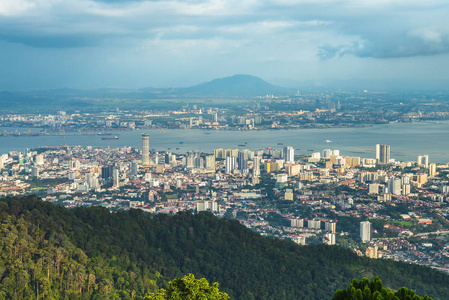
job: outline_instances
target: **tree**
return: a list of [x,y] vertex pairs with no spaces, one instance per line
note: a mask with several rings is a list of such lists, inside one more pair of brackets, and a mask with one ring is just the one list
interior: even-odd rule
[[380,278],[377,275],[370,283],[367,278],[363,278],[361,281],[357,281],[357,279],[353,279],[347,289],[340,289],[336,291],[332,299],[333,300],[358,299],[356,300],[413,300],[433,300],[426,295],[425,297],[421,297],[417,295],[411,290],[405,287],[400,288],[395,294],[391,289],[385,289]]
[[174,300],[224,300],[229,299],[229,296],[225,293],[219,291],[218,287],[218,283],[214,282],[212,286],[210,286],[208,281],[204,278],[200,279],[195,279],[194,274],[188,274],[173,280],[168,283],[167,289],[162,289],[158,290],[156,294],[152,293],[148,293],[145,297],[145,300],[163,300],[167,299]]

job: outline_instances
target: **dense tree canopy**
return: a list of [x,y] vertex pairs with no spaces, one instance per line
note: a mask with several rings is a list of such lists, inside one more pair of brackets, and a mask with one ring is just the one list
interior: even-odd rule
[[225,293],[219,291],[218,287],[218,283],[214,283],[211,287],[205,278],[199,279],[195,279],[194,274],[188,274],[169,282],[167,289],[161,289],[154,293],[150,292],[145,296],[145,300],[218,300],[224,300],[229,299],[229,296]]
[[421,297],[413,292],[414,291],[405,287],[400,288],[397,292],[394,292],[390,289],[385,289],[380,278],[377,276],[370,282],[366,277],[359,281],[357,279],[353,279],[347,289],[338,289],[331,300],[345,300],[349,299],[360,300],[433,300],[427,296]]
[[379,275],[387,287],[397,290],[404,285],[421,294],[427,294],[435,299],[449,299],[449,275],[426,267],[387,260],[373,260],[358,256],[351,251],[337,246],[317,245],[299,246],[289,241],[263,237],[233,220],[216,217],[209,213],[193,214],[189,212],[182,212],[174,216],[147,214],[139,210],[112,212],[100,207],[66,209],[31,197],[0,199],[0,299],[41,299],[45,298],[66,299],[141,299],[149,292],[155,292],[166,286],[172,278],[177,278],[189,273],[212,282],[219,282],[221,291],[226,293],[233,299],[330,299],[336,290],[345,287],[352,278]]

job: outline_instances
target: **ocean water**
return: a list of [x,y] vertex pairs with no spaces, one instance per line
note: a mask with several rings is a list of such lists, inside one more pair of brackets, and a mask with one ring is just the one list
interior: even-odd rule
[[[316,152],[325,149],[339,149],[341,155],[350,155],[371,158],[375,158],[375,144],[386,144],[391,145],[391,157],[401,161],[416,160],[418,155],[428,154],[430,162],[445,163],[449,162],[449,121],[433,122],[396,123],[353,128],[312,129],[239,131],[180,129],[123,131],[118,133],[113,132],[112,136],[118,134],[119,140],[102,140],[100,135],[79,135],[75,133],[67,133],[63,136],[16,137],[12,136],[0,137],[0,153],[6,153],[13,150],[20,151],[29,148],[66,144],[99,147],[122,147],[126,146],[141,147],[141,133],[149,133],[150,141],[150,148],[159,151],[169,150],[175,153],[184,153],[189,150],[197,150],[211,154],[215,148],[246,148],[254,150],[270,147],[278,149],[288,145],[301,150],[296,150],[295,154]],[[14,132],[15,128],[5,128],[10,132]],[[17,129],[21,132],[27,132],[29,129]],[[324,143],[329,139],[332,143]],[[6,129],[0,128],[1,132]]]

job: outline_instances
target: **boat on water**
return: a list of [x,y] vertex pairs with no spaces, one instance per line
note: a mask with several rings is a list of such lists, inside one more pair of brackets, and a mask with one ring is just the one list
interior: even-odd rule
[[332,143],[332,141],[330,140],[325,140],[322,142],[327,143]]
[[315,151],[313,149],[309,149],[306,151]]
[[112,137],[102,137],[102,140],[115,140],[120,139],[116,136]]
[[277,145],[284,145],[284,143],[277,143]]

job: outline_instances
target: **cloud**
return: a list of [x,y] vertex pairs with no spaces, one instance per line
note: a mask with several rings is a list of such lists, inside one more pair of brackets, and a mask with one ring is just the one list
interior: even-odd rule
[[449,34],[446,32],[422,28],[414,29],[404,33],[395,35],[395,36],[386,34],[383,36],[369,36],[351,44],[335,45],[325,45],[320,47],[317,54],[321,60],[330,59],[336,57],[341,57],[345,55],[352,55],[363,58],[369,57],[381,59],[421,56],[428,56],[449,53]]
[[[338,74],[358,69],[354,66],[375,60],[378,64],[369,66],[378,73],[381,60],[392,61],[402,57],[436,58],[431,62],[438,66],[438,57],[448,53],[449,4],[446,0],[207,0],[0,0],[0,43],[7,54],[0,58],[0,64],[11,61],[10,56],[15,53],[15,64],[26,61],[17,72],[20,81],[19,71],[43,74],[40,57],[46,57],[53,63],[48,72],[67,74],[61,68],[71,66],[73,57],[77,57],[78,61],[88,61],[89,69],[77,65],[77,70],[99,76],[90,75],[89,80],[107,77],[113,82],[120,79],[122,70],[130,74],[136,74],[145,80],[145,76],[156,78],[170,78],[185,76],[188,80],[213,75],[221,76],[231,75],[235,72],[279,77],[292,76],[322,76],[331,68]],[[52,78],[48,73],[41,78]]]
[[34,4],[28,1],[24,0],[17,0],[13,1],[5,0],[0,0],[0,16],[5,16],[9,17],[13,16],[20,15],[36,6]]
[[[447,35],[437,28],[448,28],[449,4],[441,0],[420,1],[416,0],[252,0],[245,1],[235,0],[196,0],[187,1],[165,0],[154,1],[102,0],[0,0],[0,39],[35,47],[61,48],[100,45],[104,42],[119,44],[121,40],[135,40],[136,44],[147,39],[227,39],[231,42],[241,39],[279,39],[283,36],[294,41],[309,34],[310,39],[320,59],[329,59],[351,54],[360,57],[370,57],[381,58],[436,54],[448,52]],[[317,42],[320,37],[328,39]],[[330,32],[334,37],[329,40]]]

